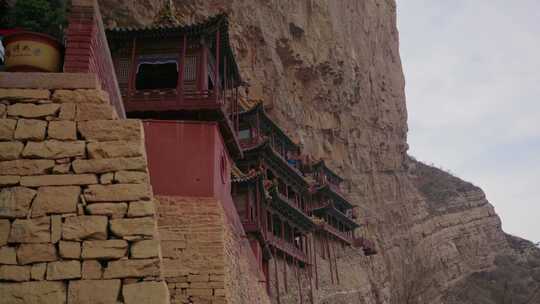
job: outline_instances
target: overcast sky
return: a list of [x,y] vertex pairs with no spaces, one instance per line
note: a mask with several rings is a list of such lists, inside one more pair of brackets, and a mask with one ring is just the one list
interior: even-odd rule
[[489,200],[503,220],[503,228],[506,232],[535,241],[540,241],[540,7],[540,0],[398,0],[398,26],[400,34],[400,50],[405,73],[407,102],[409,117],[409,134],[410,154],[427,163],[433,163],[484,189]]

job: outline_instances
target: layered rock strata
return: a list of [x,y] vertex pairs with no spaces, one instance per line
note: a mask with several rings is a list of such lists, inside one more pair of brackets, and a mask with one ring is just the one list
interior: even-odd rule
[[[305,1],[192,0],[175,2],[181,19],[191,23],[221,12],[228,13],[231,21],[231,39],[242,76],[250,85],[250,97],[264,101],[270,113],[304,148],[306,153],[327,159],[327,163],[346,179],[348,195],[358,206],[363,235],[376,241],[380,254],[374,257],[366,257],[352,250],[337,261],[343,278],[339,284],[331,284],[328,264],[320,264],[323,283],[315,293],[315,303],[436,303],[457,296],[463,286],[485,286],[491,276],[501,278],[501,267],[519,272],[524,267],[534,272],[538,268],[524,259],[520,250],[511,245],[501,228],[500,220],[482,191],[440,172],[425,170],[410,162],[407,156],[407,117],[404,90],[404,81],[398,49],[398,32],[396,26],[396,5],[394,0],[340,1],[314,0]],[[161,1],[132,1],[128,8],[115,9],[115,1],[99,0],[112,9],[104,12],[108,23],[128,25],[134,23],[147,24],[158,11]],[[486,303],[500,303],[498,294],[486,292]],[[449,303],[466,303],[468,292]],[[291,295],[289,299],[280,303],[296,303],[297,297]],[[500,256],[509,256],[513,262],[501,262]],[[289,292],[294,293],[295,280],[291,280]],[[534,286],[522,289],[524,294],[534,290]]]

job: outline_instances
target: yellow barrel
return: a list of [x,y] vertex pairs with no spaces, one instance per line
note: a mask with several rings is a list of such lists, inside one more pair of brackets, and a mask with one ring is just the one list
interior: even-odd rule
[[19,33],[8,35],[2,40],[5,47],[5,65],[7,71],[18,72],[28,71],[37,72],[59,72],[61,68],[63,48],[62,44],[52,37],[44,34],[29,32],[19,32]]

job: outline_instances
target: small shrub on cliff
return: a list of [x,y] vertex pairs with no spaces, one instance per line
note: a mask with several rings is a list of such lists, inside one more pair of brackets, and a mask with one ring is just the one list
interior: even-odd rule
[[14,6],[8,9],[4,18],[9,28],[18,28],[26,30],[48,34],[58,39],[62,39],[63,35],[63,30],[67,22],[66,19],[66,0],[19,0],[15,2]]

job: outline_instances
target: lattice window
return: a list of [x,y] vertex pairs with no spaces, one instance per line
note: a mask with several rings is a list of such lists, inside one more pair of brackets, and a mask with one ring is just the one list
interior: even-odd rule
[[185,58],[184,75],[184,80],[187,81],[196,81],[197,77],[197,56],[188,56]]
[[120,85],[129,83],[128,82],[129,76],[129,70],[130,62],[128,58],[119,58],[116,67],[117,80]]

